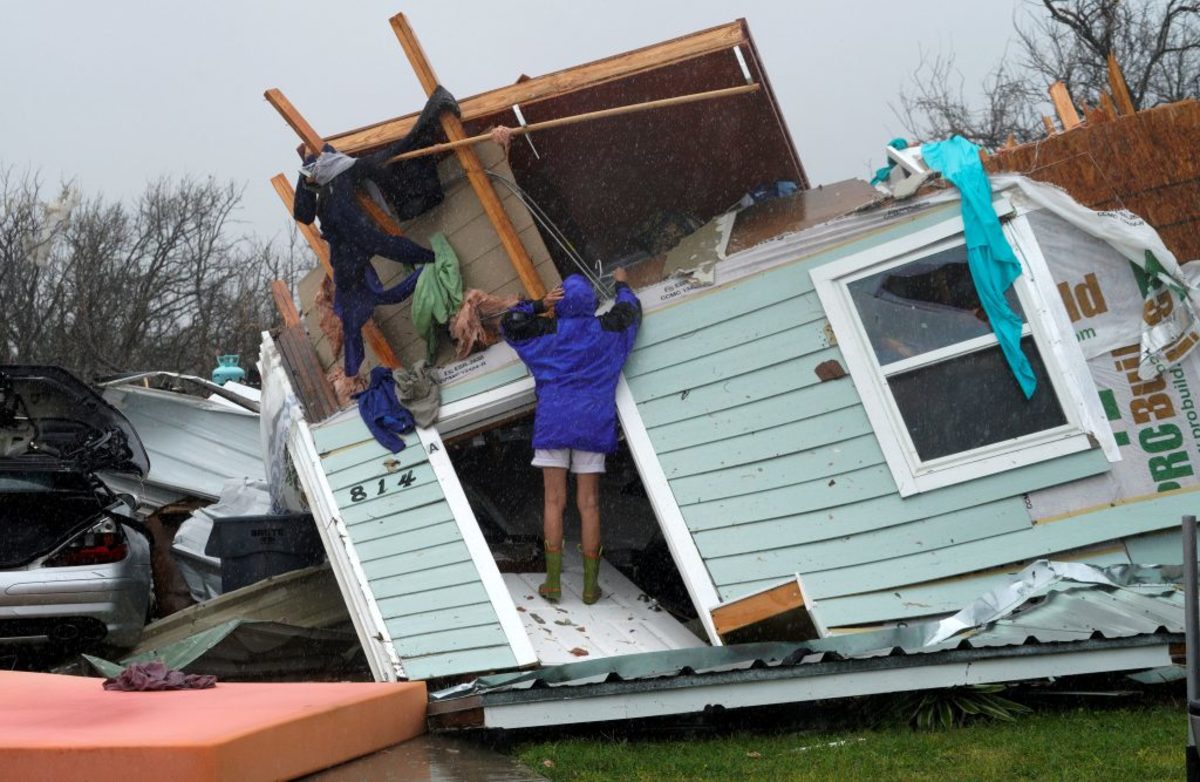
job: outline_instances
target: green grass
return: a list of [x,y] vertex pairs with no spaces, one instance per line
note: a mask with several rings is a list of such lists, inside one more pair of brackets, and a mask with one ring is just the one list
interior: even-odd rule
[[1078,709],[1031,714],[1012,723],[978,722],[950,730],[918,731],[903,727],[824,732],[748,733],[680,740],[623,740],[573,739],[517,746],[520,760],[550,780],[787,780],[1062,780],[1115,780],[1128,781],[1183,779],[1186,726],[1184,707],[1179,701],[1136,708]]

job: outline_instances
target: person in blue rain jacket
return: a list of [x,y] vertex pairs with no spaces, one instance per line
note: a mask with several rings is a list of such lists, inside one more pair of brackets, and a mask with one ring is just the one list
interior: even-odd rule
[[[544,525],[547,578],[538,591],[548,601],[561,599],[562,521],[566,503],[568,469],[576,475],[576,498],[581,517],[584,564],[583,602],[592,604],[601,596],[598,578],[600,553],[599,482],[606,456],[617,449],[617,421],[615,393],[621,370],[633,346],[641,319],[641,303],[628,285],[624,268],[613,274],[617,289],[612,309],[596,317],[596,296],[587,278],[571,275],[541,301],[523,301],[507,312],[501,322],[502,332],[535,379],[537,402],[533,438],[534,458],[532,464],[542,469],[544,484]],[[553,316],[545,316],[553,307]]]

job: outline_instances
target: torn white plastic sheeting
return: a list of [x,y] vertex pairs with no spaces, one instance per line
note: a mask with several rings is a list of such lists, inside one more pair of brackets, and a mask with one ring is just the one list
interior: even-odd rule
[[[386,627],[339,512],[338,507],[323,471],[312,434],[298,404],[284,404],[286,448],[308,501],[330,564],[375,681],[398,681],[406,678],[405,670],[388,634]],[[282,400],[295,400],[295,395],[269,332],[264,332],[260,354],[264,399],[276,392]]]
[[994,192],[1006,191],[1019,207],[1022,201],[1048,210],[1082,231],[1105,241],[1146,274],[1150,281],[1144,297],[1144,313],[1140,325],[1141,359],[1139,371],[1142,380],[1152,380],[1191,352],[1200,342],[1200,316],[1195,303],[1200,294],[1200,263],[1190,262],[1182,266],[1152,226],[1136,215],[1124,209],[1098,212],[1079,204],[1065,191],[1055,186],[1031,180],[1021,175],[991,175],[990,180]]
[[187,584],[194,600],[201,602],[217,597],[223,592],[220,571],[220,558],[205,553],[215,518],[268,515],[272,513],[270,495],[264,481],[249,479],[231,479],[225,483],[217,503],[197,510],[181,524],[172,544],[172,550],[180,572]]

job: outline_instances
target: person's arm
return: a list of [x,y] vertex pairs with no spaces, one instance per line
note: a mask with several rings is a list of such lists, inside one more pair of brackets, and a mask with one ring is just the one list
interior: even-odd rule
[[605,331],[620,332],[631,330],[635,332],[640,324],[642,313],[640,302],[627,282],[627,274],[624,268],[619,267],[613,272],[613,277],[616,284],[616,300],[614,306],[607,312],[599,316],[601,326]]
[[540,317],[562,298],[562,290],[560,286],[548,294],[544,299],[530,301],[522,300],[506,312],[501,321],[501,330],[506,340],[512,343],[524,342],[545,335],[555,333],[558,323],[552,318]]
[[303,174],[299,174],[294,194],[293,211],[294,218],[302,224],[311,225],[317,217],[317,193],[307,182]]

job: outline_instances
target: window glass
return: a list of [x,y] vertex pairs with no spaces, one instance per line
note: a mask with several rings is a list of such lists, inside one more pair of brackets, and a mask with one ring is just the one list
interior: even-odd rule
[[[991,328],[977,296],[967,263],[965,246],[961,245],[852,282],[847,286],[880,365],[884,365],[991,333]],[[1014,311],[1023,316],[1015,291],[1011,287],[1006,296]]]
[[1032,337],[1022,339],[1022,350],[1029,359],[1039,385],[1032,398],[1026,399],[998,347],[992,347],[891,376],[886,379],[920,459],[924,461],[966,451],[1063,425],[1067,421]]

